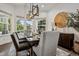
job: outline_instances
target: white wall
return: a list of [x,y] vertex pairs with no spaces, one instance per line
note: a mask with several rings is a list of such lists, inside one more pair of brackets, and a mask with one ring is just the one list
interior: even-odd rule
[[0,10],[2,10],[6,12],[11,14],[12,15],[11,26],[11,32],[17,31],[16,30],[16,20],[17,20],[16,16],[19,16],[24,17],[25,13],[24,6],[22,5],[18,5],[10,4],[6,3],[8,4],[3,3],[1,4],[0,2]]
[[[0,36],[0,45],[3,45],[1,46],[0,46],[1,50],[0,48],[0,55],[6,55],[4,54],[8,55],[8,50],[10,49],[10,45],[9,47],[10,43],[8,46],[6,43],[8,43],[12,42],[10,35],[2,35],[4,36]],[[2,10],[8,13],[12,14],[12,17],[14,14],[14,10],[12,6],[8,4],[1,4],[0,2],[0,10]],[[12,30],[13,31],[14,31],[14,27],[13,29],[14,25],[14,24],[11,26]],[[13,16],[11,22],[12,24],[14,19],[14,18]],[[6,45],[5,47],[4,44],[6,44]]]
[[8,4],[6,4],[0,3],[0,10],[2,10],[12,14],[14,10],[12,6]]
[[12,19],[11,22],[12,23],[11,27],[11,31],[14,32],[15,30],[14,26],[15,28],[15,16],[14,7],[12,5],[8,4],[3,4],[5,3],[1,4],[0,2],[0,10],[2,10],[6,12],[11,14],[12,15]]
[[[57,14],[58,13],[63,11],[68,12],[75,12],[77,8],[78,10],[79,8],[79,4],[75,3],[77,4],[60,4],[54,7],[52,7],[52,10],[48,12],[41,12],[39,16],[39,18],[44,18],[45,16],[47,21],[46,24],[47,22],[46,29],[47,31],[51,31],[52,29],[53,26],[54,28],[54,19]],[[12,28],[12,32],[16,30],[16,28],[13,28],[17,25],[15,24],[16,20],[16,15],[20,16],[24,16],[25,15],[25,11],[23,6],[13,6],[9,4],[0,4],[0,10],[3,10],[7,12],[12,14],[13,18],[12,16],[12,25],[13,23]],[[38,18],[37,16],[36,18]],[[26,11],[27,11],[27,10],[26,9]],[[34,21],[34,23],[35,23],[35,22]]]
[[[77,4],[60,4],[54,7],[52,7],[52,10],[48,12],[40,12],[39,15],[40,13],[39,18],[46,18],[44,17],[46,17],[47,22],[45,23],[47,23],[46,27],[46,31],[51,31],[52,29],[53,26],[54,28],[54,19],[57,14],[58,13],[63,11],[68,12],[75,12],[77,8],[78,10],[79,8],[79,4],[75,3]],[[12,14],[12,22],[11,20],[12,24],[12,31],[13,33],[16,29],[16,15],[19,16],[24,16],[25,15],[25,11],[23,6],[15,6],[8,4],[0,4],[0,10],[2,10]],[[34,22],[34,24],[36,23],[36,20],[32,21]],[[34,25],[33,26],[34,27],[35,26],[36,27],[38,25]],[[34,18],[38,18],[38,17],[38,16],[36,17]],[[27,12],[27,7],[26,10]],[[35,29],[35,28],[34,28],[34,29]]]
[[[33,25],[32,25],[32,31],[34,33],[34,32],[37,32],[37,29],[38,29],[38,21],[42,19],[46,19],[46,22],[48,19],[47,19],[47,14],[49,14],[47,12],[40,12],[39,16],[36,16],[34,19],[31,20],[33,21]],[[46,27],[47,27],[47,24],[46,24]],[[47,23],[47,22],[46,23]]]
[[[0,10],[2,10],[6,12],[11,14],[12,15],[12,19],[11,22],[13,25],[11,25],[12,31],[14,31],[14,17],[13,18],[14,13],[14,9],[11,5],[7,4],[1,4],[0,2]],[[2,37],[0,34],[0,45],[3,44],[10,42],[11,42],[11,38],[10,37],[9,39],[10,35],[6,36],[8,35],[3,35]]]
[[67,12],[76,12],[76,9],[79,9],[79,4],[75,3],[77,4],[73,3],[75,4],[70,4],[66,3],[68,4],[60,4],[54,7],[53,6],[51,12],[50,10],[48,14],[48,18],[47,23],[48,21],[47,25],[48,23],[47,30],[50,31],[52,30],[52,27],[56,27],[54,25],[54,19],[56,15],[60,12],[64,12],[62,11]]
[[[60,4],[54,7],[53,6],[51,11],[49,11],[47,21],[47,31],[51,31],[53,27],[54,28],[55,28],[54,19],[57,14],[64,11],[65,12],[76,12],[76,9],[79,9],[79,4],[75,3],[77,4],[73,3],[75,4]],[[67,33],[74,33],[75,34],[74,39],[75,40],[79,41],[79,32],[74,29],[75,28],[70,27],[66,27],[64,28],[60,28],[57,30],[56,31]]]
[[24,17],[25,13],[24,6],[20,5],[17,5],[16,7],[16,4],[14,8],[16,9],[14,10],[16,15],[19,16],[20,16]]

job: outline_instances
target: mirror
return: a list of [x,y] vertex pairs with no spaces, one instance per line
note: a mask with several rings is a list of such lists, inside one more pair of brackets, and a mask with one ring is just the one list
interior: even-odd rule
[[54,23],[55,21],[55,26],[59,28],[62,28],[67,26],[68,18],[67,20],[68,14],[65,12],[61,12],[59,13],[55,16]]

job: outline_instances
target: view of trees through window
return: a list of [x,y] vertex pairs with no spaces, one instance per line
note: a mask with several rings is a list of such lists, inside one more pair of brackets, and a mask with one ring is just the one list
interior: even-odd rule
[[18,20],[17,23],[17,31],[22,30],[24,29],[24,25],[22,24],[20,20]]
[[31,31],[31,29],[32,21],[29,21],[25,19],[18,19],[17,22],[17,31],[21,31],[26,30],[27,31]]
[[[11,32],[11,24],[12,26],[11,21],[11,16],[7,16],[7,15],[0,14],[0,34],[7,34]],[[29,32],[30,30],[31,32],[31,29],[32,21],[29,21],[25,19],[18,18],[17,23],[16,21],[16,25],[17,29],[15,30],[20,31],[24,31],[25,30]]]
[[11,18],[9,18],[9,17],[4,15],[0,15],[0,34],[8,34],[11,30]]

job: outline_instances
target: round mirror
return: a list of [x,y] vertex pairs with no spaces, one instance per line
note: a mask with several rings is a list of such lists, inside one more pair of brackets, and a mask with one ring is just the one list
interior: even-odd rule
[[61,28],[68,26],[67,25],[68,19],[67,21],[68,14],[65,12],[61,12],[56,15],[54,20],[55,24],[56,27]]

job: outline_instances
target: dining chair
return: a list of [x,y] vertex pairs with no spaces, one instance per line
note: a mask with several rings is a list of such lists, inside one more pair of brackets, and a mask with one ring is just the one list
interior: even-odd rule
[[56,56],[56,51],[58,43],[59,36],[59,32],[51,31],[47,31],[49,32],[45,32],[41,33],[40,41],[39,42],[38,46],[35,47],[34,45],[33,50],[35,54],[35,55],[40,56]]
[[23,35],[25,34],[21,32],[22,33],[18,32],[15,32],[16,35],[18,39],[19,43],[27,42],[27,38]]
[[31,51],[33,51],[31,49],[32,47],[29,42],[19,43],[19,41],[15,33],[11,34],[11,37],[16,50],[16,54],[17,56],[19,51],[27,50],[30,55],[31,55]]

